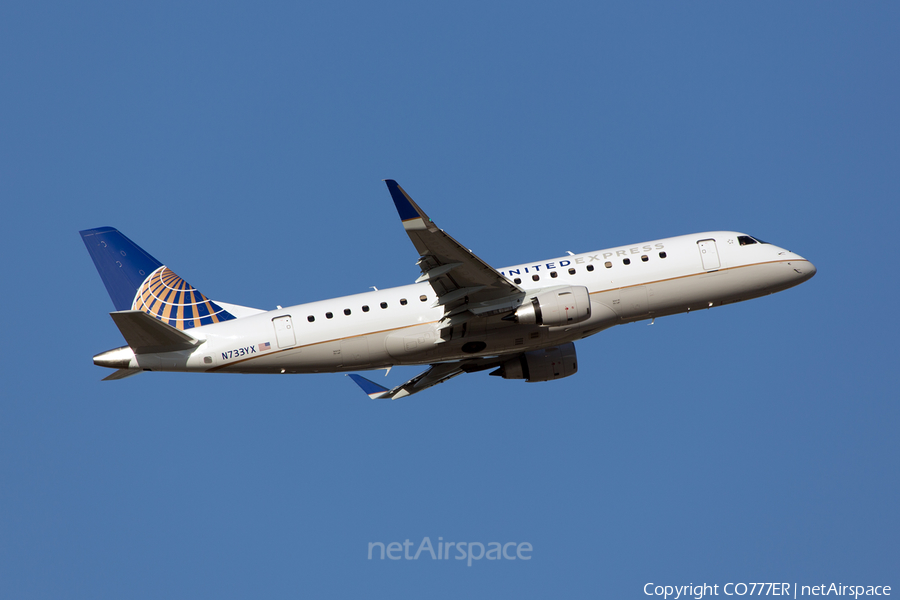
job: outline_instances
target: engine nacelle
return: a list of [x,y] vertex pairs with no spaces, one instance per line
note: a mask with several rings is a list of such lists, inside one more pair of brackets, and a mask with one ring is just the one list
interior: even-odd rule
[[566,377],[577,373],[577,361],[574,343],[569,342],[558,346],[534,351],[527,352],[502,364],[500,368],[489,374],[507,379],[524,379],[529,382],[547,381]]
[[591,315],[591,306],[588,288],[581,286],[569,286],[544,292],[538,295],[518,308],[514,314],[515,321],[522,324],[534,324],[545,327],[558,326],[563,326],[587,320]]

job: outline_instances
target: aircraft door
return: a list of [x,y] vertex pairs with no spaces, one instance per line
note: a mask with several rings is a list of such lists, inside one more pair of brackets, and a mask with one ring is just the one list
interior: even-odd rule
[[705,240],[701,240],[697,242],[701,257],[703,269],[708,271],[718,269],[720,265],[716,244],[714,239],[709,239]]
[[273,318],[273,323],[275,330],[278,346],[281,348],[286,348],[294,346],[296,342],[295,334],[293,328],[291,315]]

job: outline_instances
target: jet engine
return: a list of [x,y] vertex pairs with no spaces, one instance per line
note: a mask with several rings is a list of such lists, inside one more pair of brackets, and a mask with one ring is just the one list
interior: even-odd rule
[[525,324],[534,324],[545,327],[558,326],[563,326],[587,320],[591,315],[591,307],[589,293],[586,287],[580,286],[569,286],[540,293],[528,302],[519,307],[511,317],[518,323]]
[[566,377],[577,373],[577,363],[576,352],[574,344],[570,342],[558,346],[524,353],[502,364],[500,368],[489,374],[493,376],[499,376],[505,379],[524,379],[529,382],[547,381]]

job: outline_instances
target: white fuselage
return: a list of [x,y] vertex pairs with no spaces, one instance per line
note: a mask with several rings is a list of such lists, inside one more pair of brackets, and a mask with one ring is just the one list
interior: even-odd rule
[[303,304],[191,329],[187,333],[204,342],[192,350],[132,356],[131,367],[153,370],[259,373],[309,373],[377,369],[402,364],[428,364],[484,356],[506,355],[577,340],[618,324],[696,310],[756,298],[797,285],[815,275],[815,267],[801,256],[767,243],[740,244],[737,232],[716,231],[676,237],[508,267],[498,271],[525,291],[523,298],[555,286],[585,286],[590,293],[591,318],[562,328],[527,325],[501,319],[516,307],[508,304],[482,307],[483,317],[455,325],[451,336],[439,334],[444,307],[435,305],[436,295],[428,282]]

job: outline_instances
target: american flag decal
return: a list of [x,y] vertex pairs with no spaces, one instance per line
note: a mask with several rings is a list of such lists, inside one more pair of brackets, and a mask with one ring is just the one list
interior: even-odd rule
[[258,345],[260,351],[266,351],[271,349],[270,343],[268,342],[263,342],[265,343],[261,343]]

